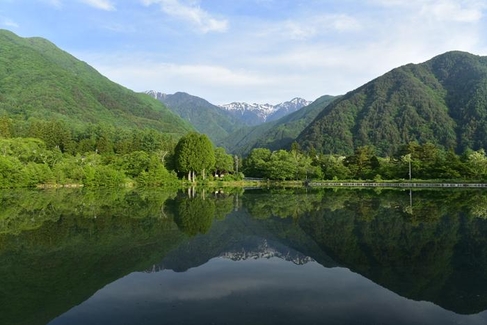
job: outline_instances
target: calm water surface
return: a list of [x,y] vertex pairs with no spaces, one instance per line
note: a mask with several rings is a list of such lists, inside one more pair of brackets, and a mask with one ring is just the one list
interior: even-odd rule
[[200,192],[191,195],[154,190],[108,191],[59,190],[55,191],[0,191],[0,324],[365,324],[487,324],[487,193],[480,191],[385,191],[381,193],[367,190],[266,190],[211,192]]

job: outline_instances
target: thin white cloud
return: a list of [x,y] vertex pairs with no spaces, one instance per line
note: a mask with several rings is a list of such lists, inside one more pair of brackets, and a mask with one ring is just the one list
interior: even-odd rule
[[483,12],[487,7],[487,3],[483,0],[369,0],[369,2],[386,7],[397,7],[397,6],[410,9],[420,13],[424,18],[433,18],[441,21],[466,22],[477,22],[483,18]]
[[53,7],[58,9],[62,7],[62,0],[38,0],[49,5]]
[[228,21],[224,19],[219,19],[215,18],[196,4],[192,3],[185,4],[178,0],[142,0],[142,3],[147,6],[154,4],[159,4],[164,13],[175,18],[189,23],[202,33],[215,32],[225,32],[228,28]]
[[130,33],[135,32],[135,29],[132,25],[125,23],[124,24],[120,23],[107,22],[101,25],[102,27],[103,28],[109,31],[119,33]]
[[328,15],[319,15],[306,17],[306,20],[298,19],[274,22],[272,23],[263,23],[258,29],[256,35],[260,37],[267,37],[273,39],[276,37],[283,39],[300,40],[309,40],[315,37],[322,35],[339,32],[356,32],[362,30],[362,25],[359,20],[349,15],[343,14],[333,14]]
[[[114,4],[113,1],[109,0],[77,0],[80,2],[90,6],[97,9],[108,11],[113,11],[116,9]],[[38,0],[45,3],[55,8],[60,9],[62,8],[64,4],[64,0]]]
[[284,25],[276,30],[282,32],[287,36],[292,39],[299,40],[303,40],[308,39],[313,37],[318,33],[315,27],[308,25],[302,24],[298,22],[292,21],[288,21],[283,24]]
[[339,14],[341,15],[335,15],[329,16],[324,20],[327,21],[332,25],[335,30],[340,31],[357,31],[362,29],[362,24],[355,18],[351,16],[343,14]]
[[[103,54],[77,53],[76,56],[92,65],[101,73],[116,82],[136,91],[142,91],[154,89],[168,93],[183,91],[202,97],[216,104],[222,104],[228,102],[229,97],[237,99],[242,98],[236,94],[243,92],[263,92],[262,97],[269,98],[268,89],[275,87],[282,82],[281,76],[258,71],[253,71],[231,66],[226,66],[214,64],[182,64],[162,62],[146,53],[128,53],[115,58]],[[281,98],[275,98],[276,104]],[[229,92],[235,95],[228,96]]]
[[115,6],[112,1],[108,0],[79,0],[82,2],[86,4],[95,8],[108,11],[112,11],[115,10]]
[[479,4],[473,3],[469,3],[454,1],[436,1],[434,2],[425,4],[422,8],[421,13],[424,15],[432,15],[438,20],[445,21],[468,22],[477,22],[483,17],[482,8]]
[[[180,65],[172,63],[143,62],[138,60],[136,65],[129,63],[134,62],[132,57],[127,57],[125,66],[119,62],[112,65],[108,62],[96,65],[101,71],[111,76],[116,80],[122,80],[124,84],[130,84],[130,76],[136,75],[141,79],[146,80],[146,86],[133,87],[141,91],[158,85],[156,83],[168,85],[175,84],[183,85],[186,83],[188,86],[202,83],[201,80],[205,80],[205,86],[210,87],[224,89],[224,87],[238,87],[261,86],[269,82],[273,78],[260,75],[249,71],[239,70],[233,70],[222,66],[212,65],[196,65],[186,64]],[[151,83],[154,86],[150,87]]]
[[6,26],[4,27],[14,28],[18,28],[19,26],[16,22],[8,18],[3,18],[1,21],[1,25]]

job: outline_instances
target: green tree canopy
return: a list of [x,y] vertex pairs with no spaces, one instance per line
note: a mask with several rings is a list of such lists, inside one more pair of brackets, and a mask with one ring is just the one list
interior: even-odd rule
[[214,167],[215,173],[220,174],[227,172],[233,172],[234,170],[234,161],[232,155],[226,153],[225,149],[221,147],[217,147],[216,149],[215,147],[215,163]]
[[270,160],[271,155],[271,151],[266,148],[256,148],[251,151],[249,155],[244,161],[243,165],[244,169],[244,173],[253,177],[266,177],[267,162]]
[[202,177],[205,178],[205,172],[210,169],[215,165],[215,154],[212,143],[206,135],[192,132],[180,139],[175,149],[175,157],[176,167],[180,172],[187,173],[189,180],[194,180],[196,172],[201,173]]

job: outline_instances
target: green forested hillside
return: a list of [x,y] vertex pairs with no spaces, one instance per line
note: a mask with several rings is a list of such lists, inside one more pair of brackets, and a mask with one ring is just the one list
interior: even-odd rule
[[319,152],[328,153],[351,154],[356,148],[367,145],[373,145],[379,155],[391,155],[403,144],[415,141],[422,143],[431,142],[444,148],[462,152],[469,148],[475,150],[487,147],[487,57],[482,57],[463,52],[454,51],[443,54],[421,64],[410,64],[397,68],[349,93],[325,108],[307,128],[298,136],[298,142],[306,149],[314,148]]
[[15,121],[25,121],[30,119],[43,120],[62,120],[73,126],[87,124],[101,124],[119,127],[153,129],[161,132],[181,135],[193,129],[191,126],[150,96],[133,92],[107,79],[87,64],[78,60],[45,39],[37,38],[21,38],[6,30],[0,30],[0,116],[6,116]]
[[244,125],[241,121],[238,120],[226,111],[216,106],[201,98],[181,92],[170,95],[166,95],[159,99],[163,103],[174,112],[178,114],[182,118],[190,122],[198,131],[207,135],[214,142],[220,141],[229,135],[228,134]]
[[305,127],[310,124],[320,112],[337,97],[325,95],[319,98],[311,104],[278,120],[269,122],[253,127],[244,127],[232,133],[222,141],[221,145],[231,152],[246,156],[253,148],[267,148],[271,150],[276,150],[282,148],[290,148],[291,144]]

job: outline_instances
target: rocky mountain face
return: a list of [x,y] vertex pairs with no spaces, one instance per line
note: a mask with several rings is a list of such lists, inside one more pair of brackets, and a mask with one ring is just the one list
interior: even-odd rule
[[149,90],[145,92],[147,94],[162,102],[164,102],[170,95],[160,92],[153,90]]
[[276,120],[253,126],[242,128],[228,135],[219,145],[226,148],[230,152],[240,155],[246,156],[254,148],[267,148],[271,150],[286,149],[290,148],[292,143],[297,137],[316,117],[325,107],[338,97],[326,95],[317,99],[309,105]]
[[238,116],[244,121],[246,125],[252,126],[261,124],[265,122],[273,121],[292,113],[312,103],[311,102],[301,98],[296,98],[276,105],[266,104],[259,104],[255,103],[251,104],[243,102],[234,102],[219,106],[224,109],[234,116]]

